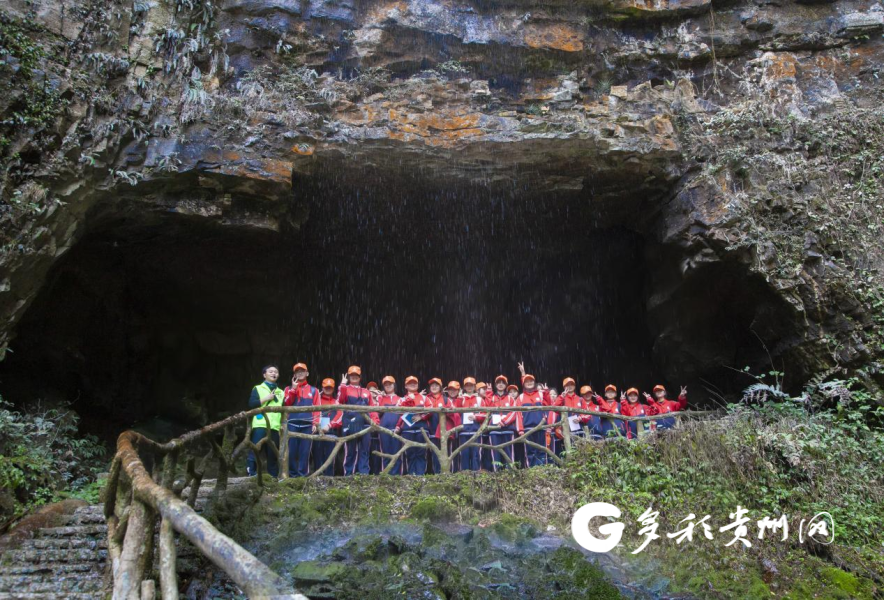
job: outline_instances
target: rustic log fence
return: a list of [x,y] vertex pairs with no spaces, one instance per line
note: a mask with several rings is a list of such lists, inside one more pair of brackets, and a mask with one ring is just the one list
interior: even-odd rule
[[[623,422],[706,417],[713,411],[689,411],[644,417],[632,417],[566,407],[489,407],[473,408],[325,405],[321,406],[266,407],[242,412],[162,444],[131,430],[120,434],[105,493],[104,515],[108,525],[108,552],[111,563],[114,600],[152,600],[157,594],[155,571],[162,600],[178,600],[179,594],[175,533],[189,541],[201,555],[216,565],[251,598],[281,598],[304,599],[287,582],[199,514],[195,507],[204,475],[214,461],[216,480],[208,499],[209,510],[227,491],[230,474],[235,474],[235,463],[247,451],[255,452],[257,468],[256,486],[263,486],[265,445],[276,456],[281,480],[288,477],[288,438],[294,437],[335,443],[326,462],[309,475],[314,478],[332,464],[345,443],[375,432],[387,434],[403,444],[396,454],[374,453],[390,460],[383,472],[388,473],[408,448],[421,447],[437,456],[442,473],[451,473],[455,457],[469,446],[496,451],[521,442],[544,452],[552,463],[561,465],[562,459],[545,446],[533,442],[527,438],[538,431],[561,427],[566,453],[577,444],[592,443],[586,430],[584,437],[573,437],[567,420],[569,415],[587,415]],[[409,439],[368,419],[363,430],[339,437],[320,433],[288,432],[286,416],[280,426],[278,447],[268,434],[255,444],[251,440],[251,422],[254,415],[284,414],[344,410],[357,413],[439,414],[440,440],[438,447],[422,427],[423,442]],[[540,424],[504,443],[492,445],[482,441],[488,434],[501,429],[486,418],[466,442],[449,447],[449,440],[463,429],[462,424],[449,430],[446,415],[469,412],[504,413],[533,411],[561,414],[558,422]],[[245,424],[245,436],[237,444],[237,428]],[[507,453],[499,452],[506,462],[511,461]]]

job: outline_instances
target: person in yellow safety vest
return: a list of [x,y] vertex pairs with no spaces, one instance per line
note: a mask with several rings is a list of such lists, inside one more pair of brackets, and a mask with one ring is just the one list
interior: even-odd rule
[[[271,441],[275,447],[279,448],[279,431],[282,418],[282,413],[267,413],[266,417],[260,414],[253,416],[250,441],[255,445],[269,435],[270,439],[264,443],[263,449],[266,461],[267,474],[278,478],[279,471],[276,450],[269,445]],[[264,407],[282,406],[284,395],[283,390],[278,387],[277,382],[279,375],[279,369],[274,365],[267,365],[262,370],[264,381],[252,389],[249,401],[249,410]],[[247,471],[249,476],[257,476],[257,459],[253,451],[250,451],[247,460]]]

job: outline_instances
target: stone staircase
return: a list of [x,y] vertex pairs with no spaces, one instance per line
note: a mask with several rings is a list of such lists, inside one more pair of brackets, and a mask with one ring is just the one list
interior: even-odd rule
[[107,558],[106,526],[100,504],[79,508],[69,517],[63,526],[47,527],[36,530],[33,537],[21,543],[19,547],[6,551],[0,558],[0,600],[49,599],[69,598],[74,599],[100,599],[106,596],[105,566]]
[[[103,599],[110,594],[110,578],[106,576],[107,550],[107,530],[101,505],[90,505],[76,509],[63,525],[36,529],[32,538],[24,541],[17,547],[0,554],[0,600],[51,599]],[[192,546],[176,536],[179,572],[193,572],[199,568],[200,560]],[[203,510],[214,487],[215,480],[204,480],[198,493],[196,507],[198,513]],[[247,483],[249,478],[230,478],[227,489],[232,489]],[[190,489],[184,489],[182,497],[186,499]]]

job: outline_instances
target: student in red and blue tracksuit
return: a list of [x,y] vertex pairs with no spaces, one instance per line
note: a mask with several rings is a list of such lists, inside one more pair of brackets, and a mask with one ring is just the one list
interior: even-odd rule
[[[430,390],[425,399],[425,407],[453,407],[450,397],[442,393],[442,381],[438,378],[432,378],[429,383]],[[438,448],[440,447],[441,439],[440,413],[430,413],[430,422],[429,431],[432,443]],[[428,449],[427,451],[430,458],[428,466],[428,472],[435,474],[440,474],[440,464],[436,453]],[[449,430],[455,428],[459,423],[458,414],[446,415],[446,424]],[[458,382],[454,382],[457,386],[456,392],[459,392],[460,386]]]
[[[461,417],[459,413],[445,414],[445,424],[448,432],[447,449],[448,456],[451,457],[452,453],[456,447],[457,433],[450,433],[461,424]],[[443,407],[448,408],[455,408],[458,400],[461,394],[461,386],[458,381],[452,380],[445,388],[443,396]],[[441,428],[442,424],[440,418],[440,423],[437,429],[434,438],[434,442],[438,448],[441,443]],[[435,453],[432,453],[435,471],[437,474],[441,472],[441,466]],[[451,462],[452,471],[456,471],[459,464],[457,455]]]
[[[484,413],[478,411],[461,413],[461,421],[463,426],[458,435],[459,446],[463,447],[476,433],[485,417]],[[481,408],[484,404],[484,396],[477,393],[475,378],[467,377],[464,381],[464,392],[457,401],[456,406],[460,408]],[[481,466],[481,449],[477,446],[471,445],[462,449],[459,454],[461,470],[479,471]],[[478,437],[472,444],[481,443]],[[481,389],[484,394],[485,389],[484,384]]]
[[[418,442],[422,444],[426,443],[423,431],[428,433],[430,413],[419,414],[411,413],[401,416],[394,431],[407,440]],[[405,451],[406,462],[405,467],[409,475],[425,475],[427,469],[426,448],[422,446],[410,446]],[[419,382],[416,376],[408,376],[405,380],[406,393],[400,400],[400,407],[425,407],[425,398],[418,390]],[[406,417],[412,420],[411,424],[406,421]]]
[[[319,471],[331,454],[336,442],[319,440],[314,443],[312,449],[314,471]],[[334,420],[338,417],[340,411],[330,409],[320,412],[320,433],[327,436],[336,435],[334,430],[331,425]],[[322,381],[322,389],[320,395],[320,405],[333,405],[337,404],[337,399],[334,394],[335,386],[335,382],[332,378],[327,378]],[[321,473],[326,476],[334,476],[334,461]]]
[[[648,405],[653,415],[658,415],[672,413],[686,410],[687,406],[687,390],[683,386],[677,401],[668,400],[666,388],[662,385],[657,384],[653,389],[654,399],[645,393],[645,396],[648,401]],[[677,420],[673,417],[660,419],[653,422],[653,428],[656,430],[662,430],[674,427]]]
[[[517,412],[497,412],[488,414],[492,420],[492,426],[496,426],[500,429],[492,430],[489,435],[492,446],[500,446],[515,439]],[[491,398],[490,406],[503,408],[517,406],[518,386],[511,384],[506,387],[506,393],[502,396],[497,393]],[[507,463],[503,456],[504,452],[510,459],[510,463],[517,466],[513,444],[500,449],[495,449],[492,463],[492,470],[497,471],[506,467]]]
[[[548,412],[539,409],[549,404],[544,398],[543,393],[537,389],[534,375],[526,374],[522,377],[523,391],[517,401],[517,406],[524,407],[537,407],[538,409],[529,411],[516,413],[516,426],[519,437],[524,435],[525,431],[529,431],[537,426],[546,424]],[[547,454],[542,450],[526,443],[525,447],[527,467],[539,466],[547,463]],[[546,447],[546,432],[542,429],[529,434],[525,440],[541,446]]]
[[[297,363],[293,368],[293,374],[292,385],[286,388],[283,402],[284,406],[297,406],[302,407],[313,406],[321,404],[319,391],[307,383],[308,371],[305,363]],[[309,473],[312,442],[311,438],[303,438],[291,436],[288,439],[288,468],[290,477],[306,477]],[[319,433],[320,412],[297,412],[288,414],[287,425],[289,433],[298,433],[307,435]]]
[[[380,473],[383,467],[382,458],[376,453],[380,452],[380,436],[378,431],[373,431],[369,434],[370,438],[369,463],[369,470],[370,474],[376,475]],[[381,393],[376,382],[370,381],[366,387],[369,391],[372,405],[377,405],[380,394]],[[375,424],[379,424],[379,415],[376,413],[370,413],[371,419]]]
[[[484,400],[483,405],[490,407],[496,406],[501,398],[505,397],[507,393],[508,379],[503,375],[498,375],[493,382],[493,389],[487,390]],[[495,451],[488,449],[483,451],[480,457],[482,469],[486,471],[494,471],[494,461],[498,458]],[[490,433],[486,428],[486,433],[480,439],[482,444],[488,446],[493,446],[496,439],[492,440]],[[498,413],[487,413],[483,418],[488,418],[492,420],[489,426],[493,425],[495,419],[499,420],[503,417]],[[494,414],[500,415],[494,418]]]
[[[623,416],[642,417],[651,415],[650,409],[643,404],[639,402],[639,393],[638,389],[633,387],[628,389],[623,397],[621,397],[620,409]],[[635,439],[650,431],[650,423],[646,421],[630,421],[626,423],[626,433],[628,439]]]
[[[361,376],[361,368],[355,365],[350,367],[339,388],[338,395],[338,404],[342,406],[340,416],[333,424],[336,428],[340,426],[343,437],[363,431],[369,427],[368,422],[373,418],[370,414],[352,411],[346,411],[346,406],[373,406],[373,401],[369,390],[360,386]],[[345,443],[344,475],[363,474],[369,474],[370,436],[366,434]]]
[[[600,420],[598,416],[592,415],[582,415],[577,419],[580,426],[580,431],[579,435],[586,437],[588,435],[590,439],[599,439]],[[596,401],[597,396],[591,386],[581,386],[580,392],[583,402],[582,409],[594,411],[600,411]]]
[[[550,396],[550,406],[574,408],[576,402],[580,403],[580,408],[582,408],[581,398],[575,393],[576,381],[570,377],[566,377],[563,381],[563,392],[557,397]],[[556,423],[558,426],[551,431],[551,448],[557,456],[561,457],[564,451],[564,436],[562,428],[566,424],[571,432],[571,421],[564,423],[564,413],[549,412],[549,422]]]
[[[614,414],[620,414],[620,405],[618,401],[616,385],[607,385],[605,389],[605,398],[595,395],[595,401],[598,407],[599,412]],[[603,417],[598,419],[597,431],[598,437],[605,439],[609,437],[620,435],[625,435],[623,428],[622,421],[614,419],[607,419]]]
[[[575,393],[576,381],[570,377],[566,377],[562,383],[562,393],[558,395],[553,394],[554,389],[550,391],[550,406],[557,407],[573,407],[573,402],[580,399]],[[550,448],[557,456],[561,457],[564,450],[564,445],[562,427],[562,422],[564,418],[564,413],[554,412],[549,412],[548,423],[555,423],[558,425],[554,429],[550,430]],[[570,400],[572,404],[566,404]]]
[[[378,406],[399,406],[401,400],[395,391],[396,382],[394,377],[388,375],[383,378],[382,383],[384,391],[377,399]],[[402,448],[402,443],[392,435],[387,433],[380,433],[380,447],[382,454],[395,455]],[[402,415],[392,412],[379,413],[379,425],[391,431],[395,429]],[[403,475],[403,461],[401,455],[389,472],[392,475]],[[382,470],[386,469],[392,459],[383,457]]]

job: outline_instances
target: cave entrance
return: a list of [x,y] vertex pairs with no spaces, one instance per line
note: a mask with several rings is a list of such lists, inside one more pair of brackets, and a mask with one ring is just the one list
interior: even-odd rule
[[[158,415],[191,426],[242,409],[264,363],[279,363],[285,382],[291,363],[304,360],[310,367],[312,384],[328,376],[337,380],[350,363],[360,364],[368,382],[392,373],[401,384],[407,374],[460,380],[470,375],[489,380],[501,372],[514,379],[521,359],[540,380],[558,388],[564,375],[599,388],[609,382],[648,389],[659,380],[682,373],[667,352],[655,354],[656,328],[645,315],[652,281],[648,267],[661,256],[624,216],[636,207],[623,204],[621,216],[605,216],[584,197],[562,193],[524,197],[519,189],[504,193],[476,187],[422,188],[418,180],[367,185],[328,176],[300,183],[294,211],[303,217],[278,231],[220,224],[200,217],[137,210],[101,212],[90,219],[91,229],[55,266],[49,280],[20,323],[11,353],[0,366],[4,396],[17,400],[39,397],[74,400],[79,413],[104,425],[110,436],[134,422]],[[727,325],[738,330],[747,329],[742,316]],[[728,322],[728,307],[713,318]],[[674,388],[683,381],[666,381]]]

